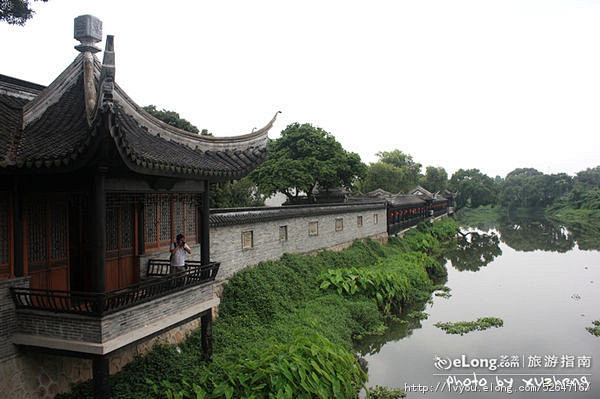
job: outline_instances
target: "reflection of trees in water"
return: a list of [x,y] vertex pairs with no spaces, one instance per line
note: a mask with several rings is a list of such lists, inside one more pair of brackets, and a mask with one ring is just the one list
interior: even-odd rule
[[566,252],[570,250],[574,247],[575,243],[574,239],[567,229],[562,225],[551,221],[541,214],[532,214],[528,215],[506,215],[500,218],[497,227],[501,235],[501,240],[512,248],[518,251],[527,251],[540,250],[558,252]]
[[471,221],[466,218],[460,219],[461,226],[472,227],[484,230],[495,229],[499,231],[501,241],[517,251],[527,251],[540,250],[558,252],[568,252],[577,243],[581,250],[600,249],[600,227],[595,224],[576,221],[562,223],[549,219],[541,212],[504,214],[489,221],[475,220]]
[[446,254],[446,258],[451,261],[453,267],[460,271],[477,271],[482,267],[487,265],[497,257],[502,254],[499,244],[499,236],[495,233],[485,233],[471,232],[463,236],[459,235],[455,249]]
[[565,223],[573,239],[581,250],[600,250],[600,227],[596,224],[577,221],[572,221]]

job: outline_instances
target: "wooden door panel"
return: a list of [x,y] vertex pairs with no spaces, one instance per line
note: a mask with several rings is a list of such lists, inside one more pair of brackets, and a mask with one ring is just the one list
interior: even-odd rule
[[57,290],[68,290],[69,288],[68,283],[69,269],[66,265],[61,267],[52,267],[48,273],[49,288]]
[[125,257],[119,259],[119,275],[120,273],[119,279],[121,287],[131,285],[136,282],[136,273],[134,261],[135,260],[133,256]]
[[119,288],[119,263],[118,259],[110,259],[112,260],[107,260],[106,265],[106,290],[113,290]]
[[30,288],[48,289],[46,270],[43,271],[31,272],[29,273],[30,279]]

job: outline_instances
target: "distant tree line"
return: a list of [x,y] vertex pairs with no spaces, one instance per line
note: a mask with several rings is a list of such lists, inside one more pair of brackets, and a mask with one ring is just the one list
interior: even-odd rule
[[497,177],[493,179],[476,169],[465,170],[461,169],[454,173],[449,182],[449,187],[454,191],[458,191],[457,202],[458,207],[468,206],[473,208],[483,205],[498,205],[508,208],[524,207],[529,208],[546,208],[552,206],[566,206],[577,209],[600,209],[600,166],[578,172],[573,178],[565,173],[545,174],[533,168],[518,168],[512,171],[504,178]]

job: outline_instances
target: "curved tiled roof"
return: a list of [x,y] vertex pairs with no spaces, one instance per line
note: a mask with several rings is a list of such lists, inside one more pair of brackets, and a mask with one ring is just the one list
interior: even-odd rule
[[29,101],[27,99],[15,97],[4,94],[0,94],[0,165],[8,163],[15,150],[15,142],[18,138],[19,129],[21,120],[22,110],[23,106]]
[[89,52],[81,54],[46,88],[40,92],[43,87],[13,78],[3,86],[0,80],[0,168],[36,170],[40,168],[55,169],[72,168],[76,160],[85,159],[94,152],[93,145],[103,138],[112,138],[125,165],[133,171],[143,174],[213,180],[213,181],[239,179],[257,167],[265,159],[268,139],[267,134],[275,121],[275,117],[262,129],[246,135],[231,137],[208,137],[184,131],[162,122],[142,110],[112,79],[114,75],[114,56],[111,39],[104,56],[110,53],[108,64],[103,64]]
[[56,167],[67,166],[80,157],[87,149],[96,135],[95,129],[88,125],[83,98],[84,94],[82,77],[79,77],[75,82],[63,95],[60,100],[48,107],[40,117],[25,127],[22,132],[22,137],[18,146],[15,162],[18,167]]
[[426,201],[416,195],[407,195],[399,194],[394,196],[389,199],[390,204],[396,206],[417,205],[421,205],[426,203]]
[[248,173],[260,163],[266,155],[266,146],[250,146],[243,149],[229,149],[213,150],[204,148],[200,145],[192,147],[174,139],[165,137],[159,134],[154,135],[149,133],[147,128],[139,123],[134,116],[126,113],[122,106],[116,105],[116,125],[115,134],[120,152],[132,169],[154,170],[156,174],[182,174],[201,175],[209,179],[218,178],[237,179]]

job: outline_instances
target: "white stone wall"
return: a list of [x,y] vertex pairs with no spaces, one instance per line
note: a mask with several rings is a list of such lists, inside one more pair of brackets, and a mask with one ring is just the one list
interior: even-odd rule
[[[384,205],[356,212],[335,213],[315,216],[305,216],[292,218],[229,226],[212,227],[210,231],[211,261],[222,262],[216,280],[221,281],[230,277],[236,272],[249,265],[255,265],[262,261],[278,259],[285,253],[305,253],[327,248],[338,247],[358,239],[369,237],[378,237],[386,234],[386,211]],[[242,233],[246,231],[253,231],[253,249],[242,249]],[[309,222],[318,222],[318,235],[309,237]],[[279,226],[287,226],[288,240],[282,242],[279,238]],[[338,217],[343,219],[343,228],[340,232],[335,230],[335,221]],[[362,227],[357,226],[357,216],[362,216]],[[374,216],[377,215],[377,224]]]

